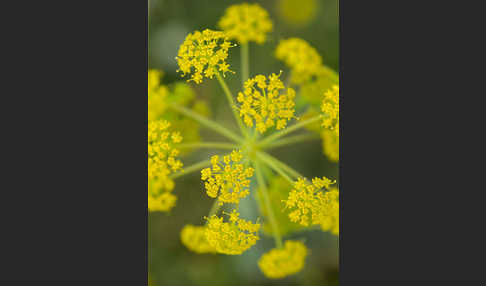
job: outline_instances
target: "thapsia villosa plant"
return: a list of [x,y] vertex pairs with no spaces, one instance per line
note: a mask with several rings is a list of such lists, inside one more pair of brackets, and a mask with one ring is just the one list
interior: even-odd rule
[[[324,153],[333,161],[339,161],[339,91],[337,75],[324,66],[321,58],[315,49],[302,39],[292,38],[281,40],[274,54],[290,68],[290,85],[296,87],[309,104],[308,112],[299,117],[295,115],[296,90],[291,87],[285,87],[280,78],[282,72],[249,77],[249,42],[264,43],[267,35],[274,28],[267,12],[257,4],[243,4],[230,6],[218,24],[222,31],[205,30],[188,34],[176,57],[181,74],[198,85],[206,79],[216,78],[222,88],[239,128],[237,133],[210,119],[209,112],[203,103],[195,101],[189,88],[179,83],[172,91],[160,83],[161,71],[149,70],[148,78],[149,123],[148,128],[148,211],[169,211],[176,203],[177,198],[172,192],[177,178],[195,171],[200,171],[207,195],[216,200],[202,226],[186,225],[181,232],[182,243],[189,249],[197,253],[217,253],[231,255],[240,255],[258,242],[261,229],[259,221],[253,222],[240,217],[239,202],[254,191],[264,219],[263,231],[274,237],[276,247],[263,255],[258,262],[259,267],[267,278],[278,279],[299,272],[303,267],[308,250],[302,241],[282,240],[282,236],[296,229],[315,226],[339,236],[339,191],[334,185],[336,181],[325,177],[309,179],[265,151],[272,148],[300,142],[313,138],[312,134],[285,136],[295,131],[304,128],[319,132],[323,140]],[[237,45],[230,41],[235,40],[241,48],[241,70],[242,88],[234,97],[224,80],[226,73],[234,73],[227,62],[231,49]],[[209,159],[184,168],[178,157],[181,151],[190,148],[229,149],[229,153],[223,156],[213,155]],[[187,144],[181,143],[186,136],[198,142],[197,126],[204,126],[228,138],[232,142],[199,142]],[[279,176],[275,179],[269,180],[265,170],[269,168]],[[250,181],[255,179],[258,184],[257,190],[250,190]],[[221,211],[223,205],[230,206],[231,212]]]

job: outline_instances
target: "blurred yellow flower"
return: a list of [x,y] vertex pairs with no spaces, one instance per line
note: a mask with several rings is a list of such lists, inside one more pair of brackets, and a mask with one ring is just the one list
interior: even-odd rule
[[205,188],[208,195],[213,198],[217,198],[220,205],[224,203],[233,203],[238,204],[240,199],[249,195],[249,189],[250,182],[249,178],[253,177],[254,169],[250,167],[245,168],[243,164],[239,163],[242,159],[241,151],[237,151],[233,150],[231,154],[223,157],[221,163],[219,156],[215,155],[211,157],[212,168],[206,168],[201,171],[201,180],[205,181]]
[[279,0],[278,5],[278,10],[281,17],[289,24],[296,26],[303,26],[308,24],[316,18],[317,4],[317,0]]
[[322,102],[321,109],[324,114],[322,125],[324,127],[334,131],[338,137],[339,133],[339,86],[335,85],[333,87],[324,93],[324,98]]
[[233,5],[228,7],[217,25],[228,34],[229,39],[234,39],[243,44],[253,41],[257,43],[261,44],[265,41],[267,33],[272,31],[273,25],[270,19],[267,11],[258,4],[254,4],[242,3],[243,4]]
[[165,176],[182,168],[183,164],[180,160],[176,159],[180,151],[174,147],[174,144],[181,143],[182,138],[179,132],[170,132],[167,130],[171,124],[167,121],[158,120],[160,121],[152,121],[148,123],[148,178],[152,179],[158,176]]
[[333,131],[329,131],[331,130],[324,129],[321,133],[322,142],[323,148],[323,152],[329,160],[329,161],[334,162],[338,162],[339,160],[339,136]]
[[209,244],[206,238],[205,231],[205,226],[196,226],[188,224],[189,225],[185,225],[181,232],[181,240],[184,245],[190,250],[197,253],[201,254],[206,253],[215,253],[215,249],[211,246]]
[[176,196],[169,192],[163,192],[163,193],[156,197],[149,193],[148,196],[148,210],[152,212],[158,211],[167,212],[169,211],[175,206],[177,198]]
[[276,248],[271,250],[263,255],[258,262],[259,267],[266,277],[273,279],[279,279],[296,273],[303,269],[308,251],[306,246],[302,242],[287,240],[285,243],[284,248],[280,249]]
[[290,39],[281,40],[276,49],[275,54],[276,58],[283,61],[291,70],[291,79],[292,83],[299,84],[306,82],[321,71],[322,67],[322,58],[315,49],[307,42],[299,38],[288,38]]
[[237,101],[241,104],[239,107],[240,115],[247,126],[252,127],[255,125],[258,132],[263,133],[273,126],[278,130],[285,128],[288,121],[295,117],[294,101],[295,91],[291,88],[287,88],[287,94],[279,94],[285,88],[282,82],[279,78],[281,74],[277,75],[273,73],[267,78],[263,75],[258,75],[247,80],[244,85],[244,92],[238,92]]
[[151,121],[158,119],[167,109],[166,99],[169,93],[167,87],[163,85],[160,85],[160,78],[163,73],[158,70],[149,70],[148,73],[148,120]]
[[180,47],[176,58],[179,68],[178,72],[181,71],[183,77],[187,74],[191,74],[191,78],[187,81],[191,80],[198,84],[202,82],[203,77],[212,78],[220,71],[224,74],[231,71],[229,70],[229,66],[226,62],[228,55],[228,49],[234,46],[227,40],[228,38],[224,32],[206,29],[203,32],[197,31],[188,35],[183,43]]
[[257,233],[260,227],[260,223],[255,223],[239,218],[239,213],[235,210],[229,215],[230,217],[229,222],[223,222],[223,217],[219,217],[214,215],[209,218],[206,227],[206,238],[210,245],[219,253],[230,255],[237,255],[241,254],[255,244],[257,240],[259,240]]

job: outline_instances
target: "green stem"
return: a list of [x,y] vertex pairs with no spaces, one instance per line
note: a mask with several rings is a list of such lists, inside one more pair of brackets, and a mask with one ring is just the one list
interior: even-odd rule
[[272,161],[276,164],[280,166],[282,168],[289,174],[296,179],[300,178],[304,178],[305,180],[305,176],[304,176],[294,169],[285,163],[281,161],[267,153],[263,152],[260,152],[264,155],[263,156]]
[[304,127],[307,125],[312,123],[321,119],[321,115],[320,115],[313,117],[304,121],[300,122],[282,130],[271,135],[267,137],[263,140],[260,142],[260,146],[263,147],[279,138]]
[[242,87],[243,87],[245,82],[248,80],[249,76],[249,44],[247,43],[243,43],[245,44],[241,44],[241,77]]
[[318,135],[312,134],[300,134],[302,135],[289,136],[291,137],[284,138],[280,140],[269,143],[264,146],[265,149],[269,149],[290,145],[296,143],[303,142],[309,140],[319,139]]
[[221,125],[213,121],[202,116],[191,110],[181,106],[174,104],[169,104],[169,107],[195,120],[209,128],[230,139],[238,143],[242,143],[243,139],[239,136],[234,133]]
[[189,166],[190,167],[184,167],[180,172],[174,173],[169,176],[171,179],[175,179],[184,175],[186,175],[202,169],[202,168],[210,166],[211,164],[210,160],[205,160],[200,162],[199,162]]
[[241,131],[244,136],[247,137],[246,129],[243,124],[239,115],[238,114],[234,100],[232,95],[227,85],[224,80],[219,73],[216,73],[216,76],[227,98],[235,119],[236,120]]
[[235,149],[239,148],[239,145],[230,143],[218,142],[200,142],[196,143],[191,143],[179,144],[175,147],[182,148],[201,148],[220,149]]
[[272,228],[272,233],[274,237],[277,248],[282,248],[282,239],[279,231],[278,226],[273,210],[271,206],[269,195],[265,183],[258,160],[254,161],[255,166],[255,170],[258,184],[259,184],[259,189],[261,192],[268,215],[269,221]]
[[213,204],[209,212],[208,217],[209,218],[214,215],[219,211],[220,205],[218,202],[217,198],[216,200],[214,200]]
[[294,182],[290,176],[285,173],[279,165],[278,163],[274,162],[271,157],[264,152],[257,152],[257,156],[261,161],[267,165],[276,172],[284,178],[292,185],[294,184]]

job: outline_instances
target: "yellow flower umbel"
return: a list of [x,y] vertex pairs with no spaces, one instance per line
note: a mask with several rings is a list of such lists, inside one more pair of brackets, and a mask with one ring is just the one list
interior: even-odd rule
[[244,92],[239,92],[237,100],[241,105],[239,107],[240,115],[247,126],[252,127],[255,125],[258,132],[263,133],[273,126],[278,130],[285,128],[288,121],[294,117],[295,109],[294,110],[295,102],[294,104],[295,91],[291,88],[287,88],[287,94],[279,94],[285,88],[279,77],[281,76],[273,73],[267,78],[263,75],[258,75],[247,80],[244,85]]
[[176,196],[170,193],[174,187],[174,181],[168,176],[173,172],[180,170],[182,167],[182,162],[175,157],[180,153],[177,149],[173,147],[173,144],[181,142],[182,138],[178,132],[169,132],[168,130],[170,123],[166,121],[151,121],[148,125],[148,207],[149,211],[169,211],[176,203]]
[[273,25],[268,15],[268,12],[258,4],[241,3],[243,4],[233,5],[227,8],[224,15],[219,21],[218,26],[225,31],[230,39],[236,39],[239,43],[244,44],[252,41],[261,44],[265,41],[267,33],[273,30]]
[[219,204],[228,203],[233,203],[238,204],[240,199],[249,195],[249,188],[250,181],[248,178],[253,177],[254,169],[250,167],[246,168],[240,162],[242,159],[241,151],[235,151],[234,149],[230,155],[223,156],[222,162],[219,161],[219,156],[215,155],[211,157],[212,168],[206,168],[201,171],[201,178],[205,183],[205,188],[208,195],[213,198],[218,198]]
[[324,94],[324,98],[322,102],[321,109],[324,114],[322,125],[324,127],[334,131],[336,135],[339,135],[339,86],[335,85],[329,90]]
[[179,66],[179,71],[183,73],[182,77],[187,74],[191,74],[191,78],[187,81],[191,80],[198,84],[202,82],[203,77],[212,78],[220,71],[224,74],[229,71],[229,66],[226,62],[228,55],[228,49],[233,46],[227,39],[227,35],[223,32],[206,29],[203,32],[197,31],[188,35],[183,43],[180,47],[176,59]]
[[185,225],[181,232],[181,240],[184,245],[190,250],[197,253],[201,254],[208,253],[215,253],[215,249],[211,246],[209,244],[206,238],[205,231],[205,226],[196,226],[188,224],[189,225]]
[[214,215],[209,218],[206,227],[206,238],[209,243],[218,253],[230,255],[237,255],[241,254],[255,244],[257,240],[259,240],[257,233],[260,227],[260,223],[255,223],[239,218],[239,214],[235,209],[229,216],[229,222],[223,222],[223,217],[219,217]]
[[303,269],[308,251],[306,246],[300,241],[285,241],[284,249],[273,249],[263,255],[258,262],[259,267],[266,277],[273,279],[279,279],[296,273]]
[[335,235],[339,235],[339,190],[336,188],[331,188],[324,196],[323,208],[321,215],[321,223],[320,223],[322,231],[329,231]]
[[288,38],[290,39],[281,40],[276,49],[275,55],[277,59],[282,60],[291,69],[292,73],[291,79],[292,83],[299,84],[303,83],[309,80],[314,76],[320,73],[323,67],[321,57],[314,48],[305,41],[299,38]]
[[163,114],[167,110],[166,98],[168,95],[168,90],[166,86],[160,84],[160,79],[163,74],[160,70],[149,70],[148,73],[148,120],[151,121],[155,120]]
[[336,183],[324,177],[322,178],[314,178],[310,184],[305,180],[300,177],[294,185],[294,189],[290,192],[287,200],[285,201],[286,207],[290,209],[289,217],[292,222],[297,222],[304,226],[315,225],[320,225],[322,222],[326,212],[325,208],[327,205],[327,201],[325,194],[321,191],[324,189],[328,190],[331,184]]

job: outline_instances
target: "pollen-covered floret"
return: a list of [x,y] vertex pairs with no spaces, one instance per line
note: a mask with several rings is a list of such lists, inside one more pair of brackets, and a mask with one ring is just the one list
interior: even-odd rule
[[320,73],[323,67],[321,57],[313,47],[305,41],[299,38],[288,38],[290,39],[281,40],[276,49],[275,55],[277,59],[282,60],[291,70],[292,74],[291,79],[292,83],[299,84],[303,83],[309,80],[314,76]]
[[321,107],[321,111],[324,113],[322,125],[324,127],[334,131],[336,135],[339,135],[339,86],[335,85],[332,88],[325,92]]
[[267,78],[263,75],[258,75],[247,80],[244,85],[244,92],[239,92],[237,100],[240,104],[239,107],[240,115],[247,126],[251,127],[256,126],[256,130],[261,133],[274,126],[279,130],[285,128],[288,121],[295,117],[295,102],[294,104],[295,91],[291,88],[287,88],[287,94],[280,94],[285,88],[280,78],[281,73],[277,75],[273,73]]
[[306,246],[301,242],[288,240],[282,249],[275,248],[266,253],[259,259],[258,264],[259,267],[266,277],[273,279],[279,279],[296,273],[303,269],[308,251]]
[[179,132],[169,132],[170,123],[167,121],[159,120],[149,122],[148,127],[148,176],[149,180],[161,176],[166,176],[173,172],[180,170],[183,165],[181,161],[175,158],[180,152],[173,145],[181,142],[182,138]]
[[206,230],[205,226],[196,226],[188,224],[189,225],[185,225],[180,234],[182,243],[190,250],[197,253],[201,254],[206,253],[216,253],[215,249],[209,244],[206,238],[205,231]]
[[250,41],[253,41],[261,44],[265,41],[267,33],[272,31],[273,25],[270,19],[267,11],[258,4],[253,4],[243,3],[241,4],[233,5],[227,8],[224,15],[219,21],[218,26],[225,31],[230,39],[235,39],[240,43],[244,44]]
[[228,54],[228,49],[234,46],[228,40],[227,35],[223,32],[206,29],[203,32],[197,31],[188,35],[183,43],[180,47],[176,58],[179,68],[178,72],[181,71],[183,77],[187,74],[191,74],[191,77],[188,81],[192,80],[196,83],[201,83],[203,78],[203,77],[212,78],[220,71],[224,74],[229,71],[229,65],[226,61]]
[[335,182],[325,177],[321,178],[314,178],[311,183],[300,177],[297,182],[295,182],[294,187],[289,194],[288,198],[285,202],[285,207],[291,210],[289,217],[292,222],[297,222],[304,226],[315,225],[321,225],[326,213],[326,207],[328,206],[326,197],[322,190],[328,190]]
[[249,178],[253,177],[254,169],[250,167],[245,168],[245,166],[240,163],[243,157],[240,151],[233,150],[231,154],[223,156],[222,161],[220,161],[220,157],[217,155],[212,156],[211,159],[212,168],[206,168],[201,171],[201,178],[205,183],[205,188],[208,195],[213,198],[217,198],[220,205],[224,203],[233,203],[238,204],[239,200],[249,195],[249,188],[250,182]]
[[235,209],[233,212],[229,214],[229,222],[224,222],[222,217],[214,215],[207,219],[208,220],[205,231],[207,242],[219,253],[230,255],[237,255],[241,254],[255,244],[259,238],[257,234],[260,228],[260,224],[249,221],[239,218],[239,214]]

